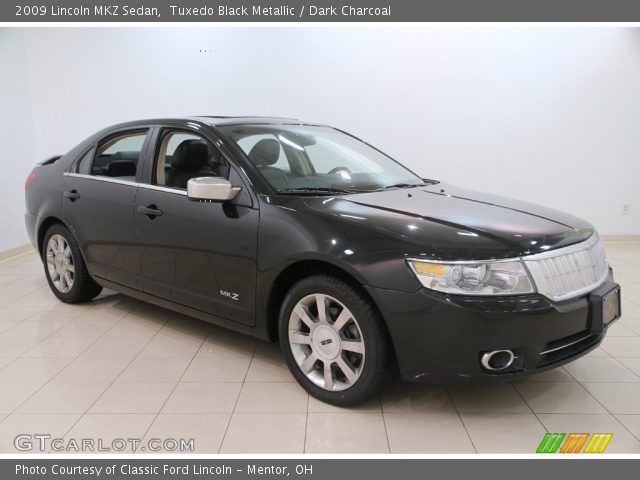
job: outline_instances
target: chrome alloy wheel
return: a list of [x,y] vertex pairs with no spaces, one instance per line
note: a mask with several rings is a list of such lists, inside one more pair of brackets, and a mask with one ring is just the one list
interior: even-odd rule
[[75,269],[71,249],[64,237],[58,234],[53,234],[48,242],[46,249],[46,257],[47,267],[50,278],[56,289],[62,293],[66,293],[70,291],[73,285],[75,273]]
[[312,294],[303,298],[295,305],[289,319],[289,344],[294,358],[301,371],[317,386],[329,391],[340,391],[351,387],[357,382],[363,370],[365,359],[365,346],[360,328],[355,318],[346,306],[331,296],[322,294]]

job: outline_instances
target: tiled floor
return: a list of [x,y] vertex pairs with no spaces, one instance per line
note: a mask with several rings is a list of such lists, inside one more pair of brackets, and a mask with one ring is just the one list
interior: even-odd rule
[[580,360],[512,386],[464,388],[398,384],[367,404],[346,411],[312,399],[293,380],[281,360],[277,345],[266,344],[108,291],[91,304],[75,306],[62,304],[50,293],[35,253],[0,263],[0,452],[14,451],[13,438],[18,434],[44,433],[67,440],[102,439],[105,446],[115,439],[153,439],[194,439],[195,451],[208,453],[309,452],[355,453],[366,452],[418,453],[533,453],[545,431],[615,433],[607,452],[640,453],[640,244],[608,244],[607,251],[623,289],[623,318],[612,327],[601,347]]

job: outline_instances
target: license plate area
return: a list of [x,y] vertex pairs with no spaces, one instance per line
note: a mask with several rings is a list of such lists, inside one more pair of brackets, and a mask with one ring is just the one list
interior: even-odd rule
[[595,291],[589,297],[591,309],[591,330],[596,333],[602,332],[604,328],[610,325],[621,316],[621,304],[620,285],[609,283]]
[[619,318],[621,314],[621,308],[620,289],[616,287],[616,289],[608,293],[603,299],[603,321],[605,326],[607,326],[611,323]]

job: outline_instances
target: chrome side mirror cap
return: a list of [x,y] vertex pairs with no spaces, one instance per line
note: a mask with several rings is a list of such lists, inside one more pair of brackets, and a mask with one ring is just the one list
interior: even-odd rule
[[197,177],[189,180],[187,184],[187,195],[189,199],[199,201],[206,201],[223,202],[231,200],[240,192],[241,187],[234,187],[227,179],[220,177]]

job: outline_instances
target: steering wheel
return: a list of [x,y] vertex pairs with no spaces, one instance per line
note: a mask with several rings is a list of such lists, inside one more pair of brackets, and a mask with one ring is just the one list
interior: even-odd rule
[[327,174],[332,175],[338,174],[339,172],[343,171],[349,174],[353,173],[352,172],[348,167],[344,166],[338,166],[331,169],[331,170],[327,172]]

